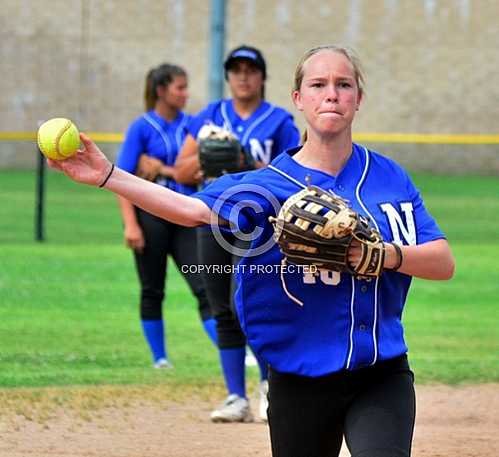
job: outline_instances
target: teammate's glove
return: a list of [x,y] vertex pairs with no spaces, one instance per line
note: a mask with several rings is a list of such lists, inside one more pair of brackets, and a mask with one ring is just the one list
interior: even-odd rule
[[[384,244],[379,232],[369,225],[368,220],[350,208],[345,200],[335,194],[329,193],[316,186],[310,186],[286,199],[277,217],[269,219],[274,227],[274,237],[286,259],[291,263],[305,265],[313,265],[319,268],[342,272],[347,272],[359,278],[378,277],[382,272],[385,253]],[[360,247],[360,260],[353,266],[349,261],[349,251],[354,240],[357,240]]]
[[242,170],[242,149],[239,142],[232,133],[217,126],[213,125],[205,125],[200,131],[198,137],[198,152],[201,169],[206,178],[215,178],[227,173],[236,172]]
[[156,158],[149,156],[146,154],[141,154],[138,161],[136,173],[137,176],[150,181],[154,181],[158,175],[163,165],[162,161]]

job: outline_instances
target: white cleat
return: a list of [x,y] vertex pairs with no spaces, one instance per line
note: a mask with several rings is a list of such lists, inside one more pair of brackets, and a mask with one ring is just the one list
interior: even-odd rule
[[267,379],[260,382],[259,389],[259,416],[262,421],[267,422],[268,420],[267,414],[268,404],[268,396],[267,398],[269,388]]
[[258,363],[255,357],[250,351],[248,348],[245,358],[245,366],[248,367],[254,367],[258,365]]
[[172,369],[174,368],[172,364],[165,358],[160,358],[153,364],[154,368],[159,369]]
[[253,417],[250,408],[248,400],[239,396],[236,394],[230,394],[227,398],[220,406],[211,413],[211,418],[212,422],[222,423],[241,422],[253,422]]

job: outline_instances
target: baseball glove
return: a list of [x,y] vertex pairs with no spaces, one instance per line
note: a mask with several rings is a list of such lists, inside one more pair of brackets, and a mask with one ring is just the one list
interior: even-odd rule
[[[385,252],[383,241],[379,232],[369,225],[368,220],[350,208],[345,200],[335,194],[327,192],[316,186],[310,186],[288,198],[283,205],[277,217],[269,219],[274,228],[274,237],[286,259],[291,263],[305,265],[313,265],[318,268],[342,272],[348,272],[356,277],[366,279],[379,276],[382,272]],[[355,265],[350,264],[348,256],[353,240],[357,240],[361,252],[360,261]]]
[[198,138],[198,152],[201,169],[206,178],[215,178],[227,173],[240,171],[242,167],[242,149],[240,144],[236,137],[230,132],[214,125],[206,125],[200,131]]

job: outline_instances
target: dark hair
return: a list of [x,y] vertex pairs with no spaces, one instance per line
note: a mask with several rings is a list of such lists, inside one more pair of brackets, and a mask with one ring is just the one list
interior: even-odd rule
[[156,102],[158,98],[157,91],[158,86],[162,86],[166,87],[178,76],[182,76],[186,77],[187,75],[186,71],[180,66],[165,63],[151,69],[146,76],[144,95],[145,109],[147,111],[154,109]]

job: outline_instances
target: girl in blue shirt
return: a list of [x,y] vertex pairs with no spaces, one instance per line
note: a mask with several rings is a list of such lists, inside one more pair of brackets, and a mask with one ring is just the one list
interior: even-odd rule
[[[114,168],[89,138],[81,134],[85,149],[78,156],[61,162],[48,162],[79,182],[104,186],[167,219],[190,226],[212,223],[215,232],[225,225],[236,226],[245,234],[251,234],[251,248],[238,266],[237,277],[236,308],[249,343],[256,353],[270,364],[268,416],[273,457],[338,457],[344,437],[352,457],[410,457],[415,417],[415,395],[401,318],[412,277],[436,280],[449,280],[454,274],[454,260],[444,235],[425,207],[420,194],[405,171],[392,160],[352,142],[352,122],[362,100],[363,80],[358,61],[348,49],[336,46],[322,46],[308,51],[297,66],[293,95],[295,105],[307,122],[307,137],[302,147],[289,150],[279,156],[266,168],[258,171],[224,176],[192,198],[164,190],[160,196],[147,183]],[[307,181],[342,196],[378,229],[384,240],[384,270],[378,278],[367,281],[348,274],[325,270],[313,272],[281,267],[282,255],[272,239],[272,228],[267,217],[276,215],[284,201],[307,185]],[[360,261],[360,252],[354,248],[349,250],[348,259],[353,266]]]
[[[266,74],[266,63],[260,51],[252,47],[244,45],[230,51],[224,65],[225,73],[232,97],[211,103],[193,118],[188,127],[188,134],[175,166],[177,179],[181,182],[192,183],[200,173],[197,138],[200,130],[207,123],[222,127],[232,133],[251,157],[257,168],[266,167],[280,152],[299,144],[299,132],[289,112],[266,101],[264,97]],[[234,310],[233,297],[235,288],[233,275],[229,269],[224,272],[210,273],[205,270],[202,276],[213,315],[217,322],[218,344],[222,369],[228,393],[226,400],[212,412],[211,419],[215,422],[247,422],[252,420],[245,384],[245,367],[246,339]],[[199,229],[199,263],[204,266],[215,267],[236,265],[241,259],[232,248],[226,249],[220,246],[210,230]],[[262,420],[267,421],[267,361],[256,356],[260,369],[260,393],[259,415]],[[229,234],[223,234],[227,244],[243,252],[245,243]]]
[[[167,268],[167,256],[171,255],[197,299],[200,316],[208,335],[215,341],[215,322],[211,314],[205,291],[198,276],[189,269],[181,266],[197,265],[197,242],[195,230],[170,223],[135,206],[125,198],[118,196],[118,200],[124,225],[124,237],[127,245],[133,252],[141,288],[140,301],[140,315],[144,335],[152,353],[153,363],[156,368],[167,368],[171,367],[167,351],[162,305],[165,293],[165,284]],[[187,74],[182,68],[169,64],[163,64],[149,71],[146,79],[145,98],[146,112],[133,121],[129,127],[117,159],[117,166],[133,174],[142,174],[160,186],[189,196],[195,191],[195,187],[178,184],[175,179],[173,166],[185,138],[190,117],[182,111],[186,103],[188,95]]]

